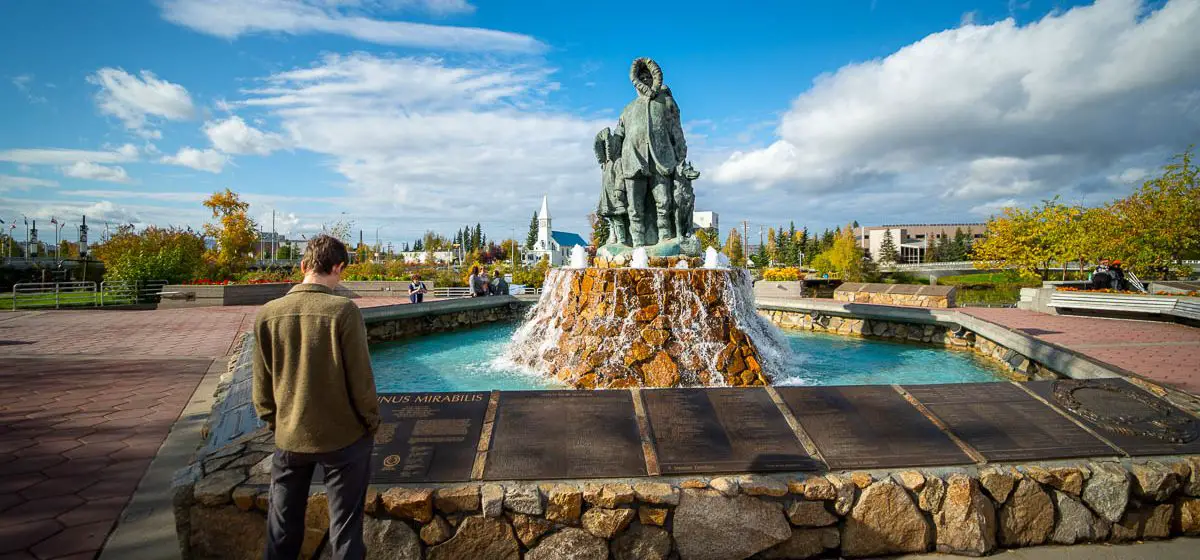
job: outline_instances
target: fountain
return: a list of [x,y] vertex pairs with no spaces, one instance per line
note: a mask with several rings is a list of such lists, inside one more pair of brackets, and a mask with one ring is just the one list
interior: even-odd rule
[[677,107],[669,89],[663,86],[661,69],[651,59],[637,59],[630,71],[639,96],[626,107],[615,130],[606,128],[596,136],[596,154],[602,170],[603,185],[599,215],[609,223],[610,236],[590,268],[577,261],[573,250],[570,267],[548,271],[542,296],[513,337],[506,358],[578,388],[768,385],[770,373],[782,371],[788,348],[777,330],[754,309],[749,272],[729,265],[728,259],[709,246],[700,267],[700,245],[692,226],[693,182],[700,175],[686,160],[686,149]]

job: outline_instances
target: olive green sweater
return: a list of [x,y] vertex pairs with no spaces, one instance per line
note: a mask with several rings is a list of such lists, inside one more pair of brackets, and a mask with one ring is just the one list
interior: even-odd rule
[[342,449],[377,429],[379,422],[378,402],[368,349],[366,328],[359,308],[348,298],[334,295],[329,288],[316,284],[301,284],[294,287],[284,296],[268,303],[259,311],[255,323],[256,350],[253,363],[253,401],[258,416],[270,426],[278,449],[304,453],[319,453]]

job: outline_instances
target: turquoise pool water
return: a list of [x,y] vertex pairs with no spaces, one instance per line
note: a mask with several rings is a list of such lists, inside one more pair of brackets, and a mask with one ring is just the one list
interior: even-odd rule
[[[999,380],[1001,370],[971,353],[910,344],[854,338],[803,331],[783,331],[795,358],[788,371],[776,376],[776,385],[828,385],[961,383]],[[566,387],[499,359],[516,328],[515,324],[495,324],[484,327],[381,344],[372,347],[372,358],[378,391],[385,392],[552,389]]]

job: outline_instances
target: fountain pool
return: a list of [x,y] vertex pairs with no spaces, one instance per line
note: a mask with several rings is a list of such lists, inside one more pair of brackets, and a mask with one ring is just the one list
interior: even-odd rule
[[[776,385],[926,384],[1006,380],[1002,369],[972,353],[935,347],[800,331],[782,331],[795,358],[774,376]],[[518,325],[500,323],[472,329],[431,335],[372,346],[372,357],[378,390],[382,392],[565,389],[569,387],[511,362],[505,362],[502,356]]]

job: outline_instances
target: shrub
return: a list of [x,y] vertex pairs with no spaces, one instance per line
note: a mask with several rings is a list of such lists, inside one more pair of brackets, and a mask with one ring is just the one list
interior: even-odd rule
[[769,281],[798,281],[804,279],[805,273],[797,267],[776,267],[765,269],[763,273],[763,279]]
[[107,240],[94,248],[96,257],[105,264],[105,280],[132,281],[165,280],[170,283],[178,283],[191,280],[203,274],[205,245],[203,239],[193,231],[174,228],[147,227],[139,233],[131,226],[123,226]]

